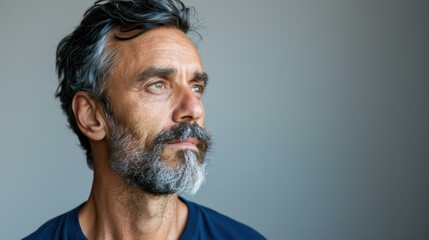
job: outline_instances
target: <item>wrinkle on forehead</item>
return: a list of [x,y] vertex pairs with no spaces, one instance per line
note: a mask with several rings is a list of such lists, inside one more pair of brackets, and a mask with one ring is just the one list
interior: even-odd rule
[[201,64],[201,60],[198,51],[192,41],[181,31],[174,28],[160,27],[154,29],[134,38],[127,40],[116,40],[115,35],[119,30],[119,28],[113,29],[109,46],[121,53],[118,55],[138,56],[139,53],[156,54],[156,52],[168,51],[172,54],[184,54],[194,58]]

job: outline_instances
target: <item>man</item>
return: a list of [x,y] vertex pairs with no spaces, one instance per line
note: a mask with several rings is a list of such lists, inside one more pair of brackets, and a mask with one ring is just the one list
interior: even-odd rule
[[194,194],[205,180],[207,163],[205,157],[211,143],[210,136],[204,126],[204,109],[201,98],[207,83],[207,77],[197,50],[186,34],[190,29],[191,9],[184,6],[179,0],[104,1],[98,1],[85,14],[81,23],[72,34],[61,40],[57,50],[57,68],[60,84],[57,93],[72,129],[77,135],[86,154],[88,164],[94,173],[92,189],[88,201],[75,209],[47,222],[26,239],[264,239],[261,235],[252,229],[214,211],[177,196],[183,193]]

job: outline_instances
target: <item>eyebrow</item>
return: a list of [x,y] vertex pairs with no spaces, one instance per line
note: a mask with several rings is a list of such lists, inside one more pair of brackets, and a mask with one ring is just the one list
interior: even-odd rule
[[[167,78],[177,74],[177,70],[173,68],[167,68],[149,67],[149,68],[145,70],[139,75],[138,80],[140,82],[145,82],[149,80],[151,78],[156,77]],[[205,86],[208,82],[208,74],[204,72],[196,71],[193,73],[192,80],[195,81],[203,82]]]
[[208,82],[208,74],[204,72],[201,72],[195,71],[193,75],[193,80],[195,81],[199,81],[204,83],[204,86],[207,86]]
[[140,75],[138,78],[139,82],[145,82],[149,80],[150,78],[155,77],[159,77],[166,78],[171,76],[177,73],[177,70],[172,68],[162,68],[150,67],[144,71]]

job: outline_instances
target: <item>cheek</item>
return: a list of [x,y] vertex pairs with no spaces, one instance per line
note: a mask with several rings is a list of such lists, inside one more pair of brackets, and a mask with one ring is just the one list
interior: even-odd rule
[[162,131],[169,127],[168,120],[169,113],[165,106],[160,104],[149,104],[150,108],[148,105],[141,106],[135,110],[133,114],[132,113],[133,124],[138,131],[140,136],[147,136],[143,139],[147,140],[152,139],[158,134]]

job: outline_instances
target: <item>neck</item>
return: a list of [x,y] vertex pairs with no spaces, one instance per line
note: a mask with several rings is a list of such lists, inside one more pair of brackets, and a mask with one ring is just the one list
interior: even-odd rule
[[110,169],[102,171],[98,171],[94,167],[94,180],[90,196],[88,200],[81,209],[79,213],[79,222],[84,233],[88,239],[179,239],[186,225],[187,217],[187,207],[175,194],[158,196],[148,193],[139,188],[131,187],[119,176],[111,171]]

